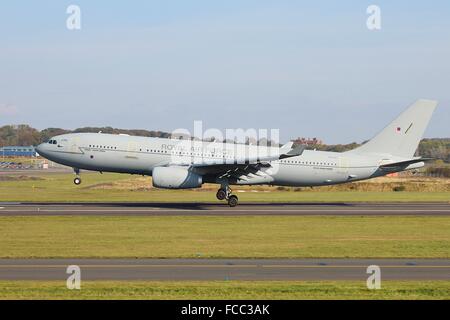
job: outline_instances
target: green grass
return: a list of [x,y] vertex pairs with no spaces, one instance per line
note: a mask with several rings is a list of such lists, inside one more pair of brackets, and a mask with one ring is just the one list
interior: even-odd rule
[[418,258],[450,258],[450,217],[442,216],[372,216],[353,216],[349,217],[335,216],[168,216],[153,216],[149,217],[127,216],[116,217],[110,216],[42,216],[10,217],[2,216],[0,220],[0,258],[58,258],[97,257],[118,258],[122,257],[177,258],[258,258],[343,257]]
[[[131,175],[83,173],[83,182],[82,186],[75,186],[72,181],[74,174],[37,174],[38,180],[2,181],[0,175],[0,201],[67,202],[121,202],[125,201],[136,202],[216,202],[215,190],[162,190],[158,189],[144,190],[121,190],[113,189],[105,190],[92,188],[92,186],[111,183],[130,179]],[[239,197],[241,202],[375,202],[417,202],[450,201],[449,192],[374,192],[352,191],[327,191],[319,192],[306,188],[299,192],[289,191],[280,191],[275,188],[267,188],[268,192],[255,192],[236,193]],[[313,190],[321,190],[319,187]]]
[[21,163],[25,165],[28,165],[38,163],[43,161],[43,159],[34,157],[3,157],[1,153],[0,154],[0,161],[8,162]]
[[381,290],[367,290],[364,280],[360,282],[350,281],[271,281],[240,281],[176,282],[152,282],[136,281],[130,282],[108,281],[85,281],[81,283],[81,290],[68,290],[63,281],[44,281],[40,282],[24,281],[0,281],[0,299],[160,299],[297,299],[450,299],[450,281],[383,281]]

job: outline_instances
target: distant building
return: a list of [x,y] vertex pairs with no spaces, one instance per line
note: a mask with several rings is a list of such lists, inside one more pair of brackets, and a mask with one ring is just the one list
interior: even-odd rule
[[32,146],[6,146],[4,147],[0,147],[0,156],[8,157],[15,156],[23,156],[34,157],[36,156],[36,152],[34,147]]
[[314,137],[315,138],[307,138],[299,137],[299,138],[292,140],[293,143],[297,145],[306,145],[310,146],[315,145],[322,145],[323,143],[323,141]]

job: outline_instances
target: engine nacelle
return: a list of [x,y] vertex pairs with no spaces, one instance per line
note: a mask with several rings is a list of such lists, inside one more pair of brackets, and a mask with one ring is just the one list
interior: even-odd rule
[[178,189],[197,188],[202,186],[202,176],[195,173],[191,172],[186,168],[180,167],[157,167],[153,169],[152,176],[153,186],[158,188],[173,189]]

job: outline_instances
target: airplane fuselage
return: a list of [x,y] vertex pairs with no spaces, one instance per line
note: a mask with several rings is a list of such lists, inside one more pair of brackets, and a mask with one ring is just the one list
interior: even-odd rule
[[[39,146],[38,151],[41,155],[50,160],[73,168],[104,172],[113,172],[146,175],[151,175],[155,167],[164,166],[176,160],[184,159],[182,164],[187,165],[195,158],[203,161],[220,163],[224,159],[235,159],[240,158],[240,153],[253,148],[279,149],[274,147],[239,145],[227,143],[196,142],[193,146],[185,147],[183,140],[105,134],[101,133],[75,133],[58,136],[52,139],[50,143],[45,143]],[[372,178],[383,175],[389,172],[379,170],[380,163],[388,161],[393,161],[392,156],[388,159],[377,156],[362,156],[357,154],[306,150],[299,156],[267,162],[271,165],[261,169],[259,173],[247,175],[237,179],[230,180],[230,184],[246,185],[259,184],[265,184],[285,186],[318,186],[336,184]],[[217,183],[222,183],[217,177],[205,174],[202,182]]]

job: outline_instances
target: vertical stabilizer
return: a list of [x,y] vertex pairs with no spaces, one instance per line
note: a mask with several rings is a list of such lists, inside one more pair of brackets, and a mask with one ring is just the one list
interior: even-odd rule
[[437,101],[420,99],[402,113],[392,122],[373,138],[366,143],[350,152],[369,154],[386,154],[406,158],[412,158],[415,152],[434,111],[437,105]]

